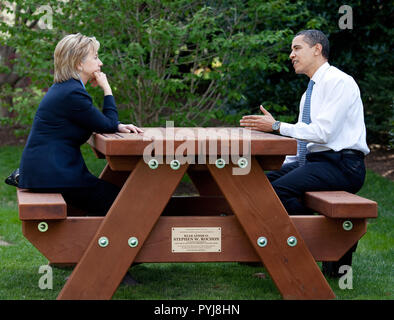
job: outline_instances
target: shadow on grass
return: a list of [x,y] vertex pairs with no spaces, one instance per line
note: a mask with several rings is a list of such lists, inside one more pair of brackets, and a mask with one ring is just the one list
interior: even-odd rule
[[[229,299],[251,300],[256,299],[280,299],[280,295],[274,284],[263,267],[249,267],[234,263],[148,263],[138,265],[130,269],[130,273],[140,284],[136,286],[130,287],[122,285],[118,289],[113,299],[184,299],[188,300]],[[262,273],[266,274],[266,278],[258,278],[252,275],[256,273]]]

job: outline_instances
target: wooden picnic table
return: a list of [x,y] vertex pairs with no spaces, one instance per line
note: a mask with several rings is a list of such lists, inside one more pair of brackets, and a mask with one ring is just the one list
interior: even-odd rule
[[[144,134],[93,134],[88,142],[93,148],[97,156],[108,162],[100,177],[121,186],[121,191],[107,214],[102,220],[96,232],[59,295],[57,299],[110,299],[133,262],[195,262],[218,261],[251,261],[250,257],[257,257],[264,265],[284,299],[331,299],[335,296],[302,237],[277,196],[263,171],[279,169],[286,155],[296,154],[296,140],[272,134],[251,131],[241,128],[144,128]],[[189,176],[199,193],[198,197],[174,197],[173,194],[185,173]],[[198,239],[199,234],[207,237],[213,234],[212,238]],[[190,237],[197,236],[197,244]]]

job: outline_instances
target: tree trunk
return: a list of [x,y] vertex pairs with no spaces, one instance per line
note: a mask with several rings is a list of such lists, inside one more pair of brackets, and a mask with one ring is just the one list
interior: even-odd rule
[[[15,49],[5,45],[0,45],[0,64],[6,66],[12,71],[7,73],[0,73],[0,91],[4,84],[9,84],[13,89],[22,77],[12,72],[14,63],[13,61],[16,57],[16,51]],[[12,95],[6,96],[0,99],[0,117],[12,117],[12,112],[8,111],[12,104]]]

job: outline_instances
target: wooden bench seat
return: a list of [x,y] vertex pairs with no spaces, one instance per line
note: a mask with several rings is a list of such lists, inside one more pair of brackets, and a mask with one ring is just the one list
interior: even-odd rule
[[316,192],[306,192],[305,194],[304,201],[307,207],[313,209],[319,213],[331,218],[377,218],[377,202],[343,191],[318,191]]
[[52,220],[67,219],[67,206],[61,194],[57,193],[35,193],[25,189],[17,189],[17,195],[19,211],[19,219],[23,221],[26,220]]
[[[377,218],[377,202],[343,191],[317,191],[315,192],[306,192],[304,199],[305,205],[319,213],[331,218]],[[60,193],[34,193],[24,189],[17,189],[17,195],[19,210],[19,216],[20,220],[58,220],[67,218],[67,205]],[[171,200],[166,210],[171,209],[174,205],[178,208],[174,211],[180,210],[179,206],[183,207],[182,211],[188,211],[189,208],[195,211],[199,197],[179,197],[179,200]],[[231,209],[223,210],[228,207],[224,198],[218,197],[215,199],[211,199],[210,202],[216,201],[222,207],[221,211],[231,211]]]
[[[136,258],[135,262],[167,262],[171,261],[186,262],[197,262],[195,256],[191,254],[179,254],[175,256],[171,254],[171,228],[175,226],[188,227],[221,227],[223,232],[222,245],[223,250],[219,253],[209,253],[201,256],[201,262],[233,261],[258,262],[259,258],[254,251],[227,202],[223,196],[172,197],[159,220],[148,238],[144,247]],[[27,190],[18,189],[19,216],[22,221],[22,230],[25,237],[53,264],[77,264],[92,238],[101,224],[103,217],[72,216],[61,194],[32,193]],[[367,225],[367,218],[377,218],[377,206],[376,202],[345,192],[335,191],[333,192],[308,192],[305,196],[306,205],[322,215],[316,216],[291,216],[292,222],[300,233],[316,261],[336,261],[366,233]],[[343,229],[344,220],[352,220],[352,226],[351,231]],[[48,228],[44,232],[37,227],[41,221],[47,221]]]

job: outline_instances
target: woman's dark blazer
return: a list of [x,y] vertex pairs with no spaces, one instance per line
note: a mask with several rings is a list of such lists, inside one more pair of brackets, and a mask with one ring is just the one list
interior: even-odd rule
[[39,106],[20,162],[20,174],[19,187],[32,189],[49,188],[69,188],[94,186],[98,179],[88,171],[81,153],[80,146],[86,142],[92,132],[116,132],[118,125],[118,114],[114,98],[111,94],[104,97],[104,104],[102,113],[93,105],[91,98],[79,80],[71,79],[65,82],[53,84],[44,97]]

